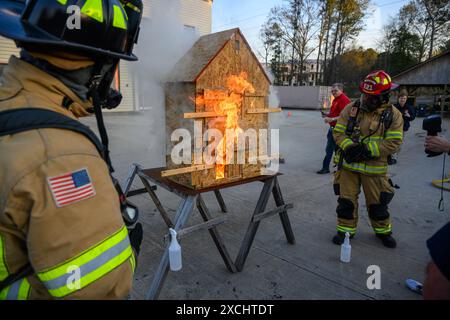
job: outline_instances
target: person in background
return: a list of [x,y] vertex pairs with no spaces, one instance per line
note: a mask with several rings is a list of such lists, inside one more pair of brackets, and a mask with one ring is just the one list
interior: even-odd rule
[[332,89],[331,91],[334,98],[331,106],[330,111],[324,119],[325,123],[329,124],[330,127],[327,134],[326,154],[323,162],[322,169],[316,172],[319,174],[325,174],[330,173],[329,166],[331,162],[333,154],[336,148],[336,144],[333,137],[333,130],[338,120],[343,109],[351,102],[349,98],[343,93],[343,84],[339,83],[332,84]]
[[362,187],[364,192],[366,207],[371,224],[376,237],[380,239],[385,247],[396,248],[396,241],[392,235],[391,215],[389,211],[389,206],[395,195],[394,185],[387,175],[388,171],[387,156],[397,151],[402,143],[403,127],[403,121],[401,113],[389,103],[391,91],[396,89],[398,85],[392,82],[391,78],[384,70],[376,70],[367,75],[360,84],[361,98],[350,104],[343,110],[334,130],[333,135],[338,147],[334,160],[337,165],[333,186],[335,194],[339,197],[336,210],[337,216],[337,234],[332,238],[333,243],[340,245],[344,242],[346,232],[352,237],[356,234],[359,213],[358,209],[359,195]]
[[[410,122],[414,120],[416,115],[413,106],[408,103],[407,102],[408,92],[405,90],[401,90],[398,98],[398,102],[394,105],[402,114],[403,119],[404,123],[403,130],[403,138],[405,137],[405,133],[409,130],[410,126]],[[397,163],[397,157],[400,150],[399,151],[399,152],[393,154],[392,156],[388,157],[388,165],[392,165]]]

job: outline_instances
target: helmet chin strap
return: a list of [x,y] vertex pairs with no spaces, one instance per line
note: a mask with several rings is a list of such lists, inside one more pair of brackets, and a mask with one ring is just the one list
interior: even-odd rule
[[100,95],[100,86],[105,79],[105,75],[103,71],[105,64],[103,63],[97,62],[94,66],[94,70],[93,75],[90,81],[89,95],[92,99],[93,105],[93,109],[96,119],[97,125],[102,143],[104,150],[104,158],[109,168],[110,173],[115,172],[110,158],[109,145],[109,140],[107,132],[104,123],[102,111],[102,99]]
[[102,108],[106,100],[113,77],[118,61],[112,64],[107,64],[99,62],[96,62],[94,66],[94,71],[90,83],[90,87],[89,94],[92,99],[97,125],[100,135],[103,148],[103,158],[107,164],[109,169],[111,178],[118,195],[120,203],[120,208],[124,222],[129,229],[138,219],[138,208],[127,201],[126,196],[123,192],[117,179],[112,174],[114,171],[110,157],[109,146],[109,141],[103,118]]

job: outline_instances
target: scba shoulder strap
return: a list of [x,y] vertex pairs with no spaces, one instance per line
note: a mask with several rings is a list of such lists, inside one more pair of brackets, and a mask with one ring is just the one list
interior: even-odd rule
[[[350,111],[350,116],[347,124],[346,135],[351,137],[353,133],[357,122],[357,118],[360,110],[360,100],[356,100]],[[380,124],[384,124],[384,130],[387,131],[390,127],[392,125],[393,119],[393,106],[391,105],[385,109],[382,113],[380,119]]]
[[386,132],[390,127],[392,125],[393,119],[393,114],[394,114],[393,110],[394,106],[392,105],[389,106],[389,107],[384,110],[381,116],[380,123],[381,121],[384,125],[384,128]]
[[88,127],[79,122],[59,113],[47,109],[31,108],[21,108],[0,112],[0,136],[3,136],[32,130],[46,128],[53,128],[69,130],[77,132],[83,135],[93,143],[103,159],[104,159],[104,149],[100,141],[92,130]]
[[359,99],[355,101],[350,111],[349,117],[345,134],[350,137],[353,133],[357,122],[357,118],[360,110],[360,103],[361,105],[360,99]]

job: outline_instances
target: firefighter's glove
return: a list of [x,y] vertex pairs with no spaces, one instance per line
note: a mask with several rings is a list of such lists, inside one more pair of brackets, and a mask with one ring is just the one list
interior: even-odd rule
[[129,230],[129,235],[130,243],[132,247],[135,251],[136,252],[136,256],[139,255],[141,245],[143,237],[143,230],[142,225],[141,223],[137,223],[133,229]]
[[362,162],[373,159],[373,158],[371,153],[366,144],[354,143],[356,144],[351,145],[345,150],[344,157],[346,162],[349,163],[358,162]]
[[376,157],[373,156],[372,153],[369,149],[367,144],[362,144],[363,149],[362,156],[362,160],[360,161],[367,161],[375,159]]

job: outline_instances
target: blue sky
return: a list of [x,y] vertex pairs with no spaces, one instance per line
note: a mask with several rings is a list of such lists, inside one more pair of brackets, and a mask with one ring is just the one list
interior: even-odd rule
[[[259,39],[259,31],[261,26],[266,20],[271,8],[277,5],[281,5],[284,0],[214,0],[212,8],[212,31],[214,32],[239,27],[242,31],[255,52],[261,51],[261,43]],[[371,47],[376,49],[376,41],[381,33],[382,26],[388,22],[389,18],[395,16],[401,7],[409,2],[409,0],[371,0],[371,9],[372,13],[366,17],[366,24],[365,29],[360,35],[357,40],[357,44],[367,48]]]

